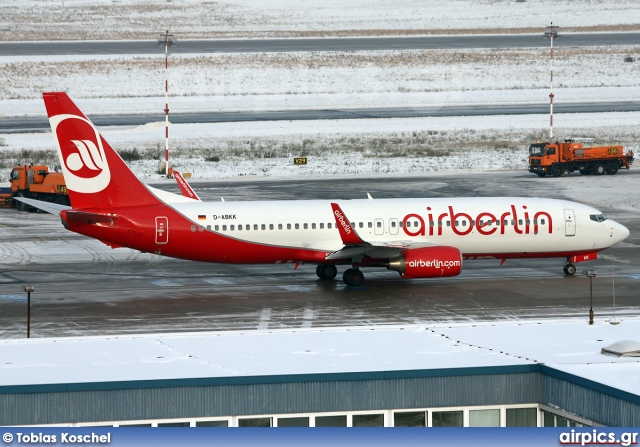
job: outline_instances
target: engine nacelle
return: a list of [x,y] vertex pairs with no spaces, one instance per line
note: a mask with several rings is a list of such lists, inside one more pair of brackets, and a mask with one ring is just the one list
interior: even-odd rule
[[460,274],[462,269],[462,254],[457,248],[448,246],[435,246],[408,250],[389,261],[388,269],[397,271],[405,278],[424,278],[456,276]]

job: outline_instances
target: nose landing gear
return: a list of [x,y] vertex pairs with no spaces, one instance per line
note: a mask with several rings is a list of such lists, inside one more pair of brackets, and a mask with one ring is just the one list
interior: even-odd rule
[[575,274],[576,272],[576,268],[573,264],[569,263],[568,263],[564,265],[563,270],[565,274],[565,275],[570,276]]

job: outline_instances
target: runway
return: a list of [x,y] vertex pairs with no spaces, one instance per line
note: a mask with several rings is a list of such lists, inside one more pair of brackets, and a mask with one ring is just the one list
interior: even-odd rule
[[[548,47],[548,41],[542,38],[542,32],[538,34],[492,35],[430,36],[396,37],[268,39],[181,40],[171,50],[172,54],[209,53],[272,52],[319,51],[361,51],[384,50],[440,49],[497,48]],[[50,42],[0,42],[0,53],[4,56],[63,55],[149,54],[158,54],[164,50],[154,41],[72,41]],[[555,41],[554,46],[582,46],[637,45],[640,38],[640,33],[563,33],[562,38]]]
[[[507,196],[539,196],[576,199],[575,194],[629,228],[632,235],[623,243],[602,253],[596,261],[578,265],[578,274],[567,278],[562,272],[563,260],[508,260],[502,267],[497,260],[465,261],[462,275],[452,279],[403,280],[397,273],[377,269],[364,271],[367,279],[363,287],[351,289],[338,280],[328,282],[317,280],[314,266],[272,265],[217,265],[175,260],[121,249],[113,250],[100,243],[66,231],[55,216],[0,209],[0,338],[18,338],[26,335],[26,296],[21,287],[32,283],[31,337],[194,331],[311,328],[418,323],[422,324],[508,322],[584,316],[586,325],[589,307],[589,281],[583,270],[595,270],[593,293],[596,319],[612,319],[615,292],[616,319],[637,318],[640,307],[640,210],[636,202],[607,199],[608,191],[614,195],[639,182],[640,172],[630,170],[614,176],[541,179],[526,172],[435,174],[419,177],[343,178],[288,180],[238,180],[191,183],[204,200],[240,200],[336,198],[391,197]],[[173,182],[164,182],[154,186],[177,191]],[[583,181],[596,185],[589,191]]]
[[[219,112],[175,113],[171,115],[171,124],[273,121],[312,120],[375,119],[454,116],[489,116],[535,114],[549,114],[549,104],[482,104],[477,105],[446,106],[397,108],[364,108],[353,109],[295,110],[276,111],[272,110],[236,112]],[[640,101],[620,101],[615,102],[573,103],[555,105],[555,114],[576,113],[631,112],[640,111]],[[96,126],[136,126],[162,121],[166,118],[161,114],[125,114],[121,115],[89,115],[88,117]],[[33,117],[0,117],[0,133],[26,133],[51,131],[47,117]]]

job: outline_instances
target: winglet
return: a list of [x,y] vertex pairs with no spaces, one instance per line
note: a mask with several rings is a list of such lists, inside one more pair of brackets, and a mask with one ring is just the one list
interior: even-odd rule
[[191,198],[199,201],[201,200],[195,192],[191,187],[186,181],[180,172],[173,170],[174,177],[183,196]]
[[337,203],[331,203],[331,205],[336,222],[336,227],[338,228],[343,244],[348,245],[366,245],[367,243],[360,238],[353,227],[350,224],[348,219]]

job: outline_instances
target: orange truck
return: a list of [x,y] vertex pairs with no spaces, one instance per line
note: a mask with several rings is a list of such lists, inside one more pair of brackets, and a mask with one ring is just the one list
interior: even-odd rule
[[579,142],[569,138],[562,143],[539,143],[531,144],[529,148],[529,172],[534,173],[541,177],[549,176],[558,177],[566,173],[578,171],[582,174],[600,175],[604,174],[615,175],[619,169],[629,169],[634,159],[632,150],[625,153],[623,147],[611,145],[605,146],[597,146],[585,145],[586,140]]
[[[51,202],[63,205],[69,205],[70,203],[64,178],[62,173],[49,171],[48,166],[22,165],[13,168],[10,175],[10,192],[12,198],[19,197],[29,198]],[[27,211],[31,208],[27,204],[17,200],[13,200],[11,206],[15,206],[18,210]]]

